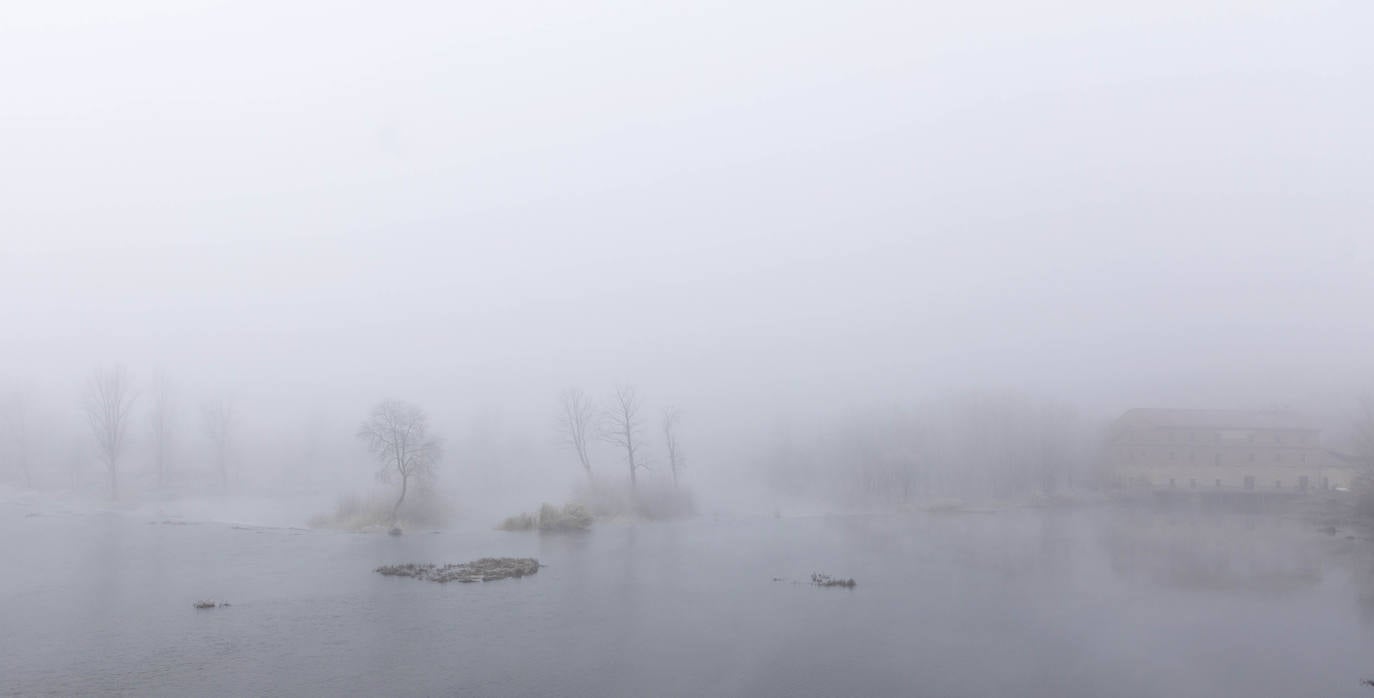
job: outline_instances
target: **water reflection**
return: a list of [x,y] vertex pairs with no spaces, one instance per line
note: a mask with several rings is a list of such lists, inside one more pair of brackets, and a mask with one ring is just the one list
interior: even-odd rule
[[1326,550],[1311,524],[1279,518],[1248,515],[1155,513],[1144,511],[1120,513],[1107,519],[1100,530],[1102,548],[1107,552],[1112,571],[1124,580],[1169,588],[1201,591],[1286,593],[1321,584]]

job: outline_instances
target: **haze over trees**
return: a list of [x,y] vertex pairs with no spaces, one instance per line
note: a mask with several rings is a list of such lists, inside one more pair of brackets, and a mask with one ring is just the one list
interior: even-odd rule
[[136,397],[130,378],[123,366],[117,365],[106,369],[97,369],[88,380],[85,397],[84,410],[101,458],[108,472],[111,497],[117,499],[119,495],[119,473],[120,461],[126,447],[126,437]]
[[641,405],[635,388],[631,386],[623,386],[617,388],[602,417],[601,438],[606,442],[623,450],[629,473],[631,489],[637,488],[637,470],[648,469],[642,444],[642,424]]
[[1354,455],[1362,468],[1365,476],[1374,478],[1374,394],[1364,396],[1360,399],[1354,422],[1353,437]]
[[790,429],[776,436],[765,461],[770,483],[783,492],[817,494],[840,503],[865,506],[908,508],[923,500],[971,497],[1010,497],[1033,494],[1048,495],[1093,484],[1092,445],[1097,437],[1067,405],[1010,394],[968,394],[905,405],[874,406],[852,410],[837,418]]
[[391,524],[395,525],[412,480],[422,483],[435,477],[435,468],[442,455],[441,440],[429,433],[429,417],[419,406],[396,400],[387,400],[376,405],[358,430],[357,437],[364,442],[379,467],[377,477],[385,483],[400,479],[400,491],[391,512]]
[[222,487],[227,491],[229,463],[235,416],[233,405],[227,401],[222,399],[208,402],[202,407],[202,414],[205,431],[211,445],[216,469],[219,474]]
[[679,485],[679,470],[685,463],[685,458],[678,437],[678,428],[681,415],[678,409],[670,407],[664,410],[661,423],[667,459],[674,485]]
[[563,392],[559,398],[559,421],[560,431],[564,444],[573,450],[589,481],[593,477],[591,461],[588,450],[589,440],[595,427],[596,407],[592,400],[580,388],[571,388]]
[[148,417],[148,425],[157,482],[160,487],[166,485],[168,475],[172,434],[173,409],[170,384],[165,376],[160,375],[153,381]]
[[29,409],[26,398],[17,392],[7,397],[0,407],[0,444],[4,448],[0,451],[10,460],[21,473],[26,487],[32,488],[34,484],[31,462],[30,425]]

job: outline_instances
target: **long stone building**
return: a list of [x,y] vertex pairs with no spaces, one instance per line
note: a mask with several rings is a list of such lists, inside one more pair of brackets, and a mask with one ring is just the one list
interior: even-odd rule
[[1140,487],[1267,489],[1328,489],[1349,487],[1355,474],[1351,465],[1330,455],[1320,444],[1320,429],[1296,413],[1285,411],[1254,411],[1141,408],[1128,410],[1112,424],[1106,447],[1110,469],[1119,486]]

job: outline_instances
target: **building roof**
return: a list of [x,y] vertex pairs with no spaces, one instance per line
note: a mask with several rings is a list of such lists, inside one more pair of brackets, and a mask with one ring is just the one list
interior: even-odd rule
[[1318,431],[1314,424],[1296,412],[1281,410],[1248,411],[1244,410],[1209,410],[1158,408],[1134,408],[1126,411],[1117,421],[1118,426],[1140,426],[1162,428],[1222,429],[1251,430],[1295,430]]

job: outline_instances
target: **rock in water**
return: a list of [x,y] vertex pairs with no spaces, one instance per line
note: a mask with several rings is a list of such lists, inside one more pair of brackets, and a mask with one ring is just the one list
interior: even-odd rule
[[848,579],[835,578],[825,574],[813,573],[811,576],[812,584],[821,587],[835,587],[854,588],[857,584],[852,578]]
[[410,563],[379,567],[374,571],[385,576],[401,576],[443,583],[453,582],[466,583],[491,581],[508,578],[517,578],[537,573],[541,564],[534,558],[483,558],[472,562],[442,565]]

